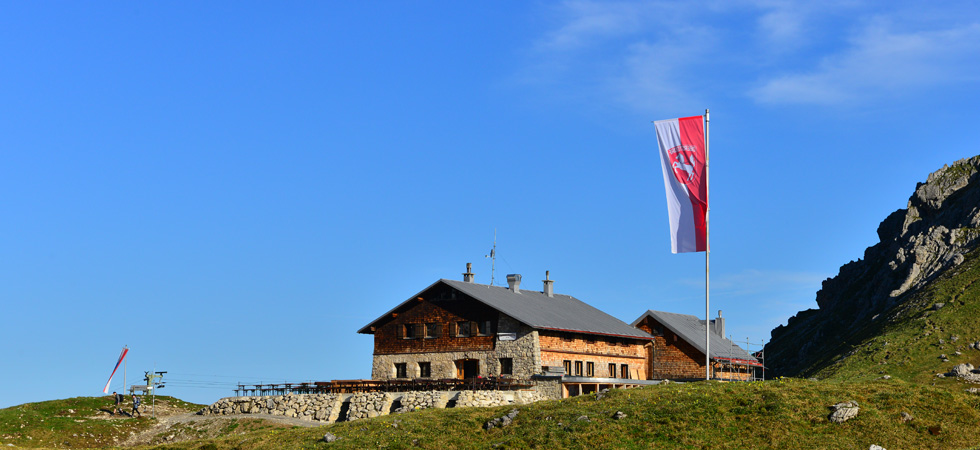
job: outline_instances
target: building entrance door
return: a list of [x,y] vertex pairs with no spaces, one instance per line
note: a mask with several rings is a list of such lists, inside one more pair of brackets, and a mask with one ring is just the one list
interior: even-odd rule
[[455,361],[455,363],[457,370],[457,379],[464,379],[479,377],[480,370],[479,365],[479,360],[475,359],[464,359]]

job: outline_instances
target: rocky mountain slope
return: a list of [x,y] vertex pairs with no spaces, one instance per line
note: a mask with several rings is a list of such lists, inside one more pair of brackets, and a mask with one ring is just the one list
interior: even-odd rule
[[938,277],[964,263],[980,242],[980,156],[955,162],[929,175],[925,183],[919,183],[906,208],[891,213],[879,226],[877,231],[880,241],[865,251],[864,258],[844,265],[837,276],[825,280],[816,298],[818,308],[799,312],[788,323],[773,330],[770,343],[766,347],[766,363],[773,375],[795,376],[812,374],[839,359],[890,321],[899,320],[898,311],[909,310],[907,302],[922,302],[922,292]]

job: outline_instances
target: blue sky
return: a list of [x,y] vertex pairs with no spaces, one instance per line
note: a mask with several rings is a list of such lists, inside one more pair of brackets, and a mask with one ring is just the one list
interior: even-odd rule
[[732,337],[760,342],[797,310],[811,308],[820,283],[877,241],[876,226],[892,211],[904,207],[916,184],[945,164],[980,153],[976,106],[980,99],[980,6],[973,2],[944,2],[942,8],[922,8],[919,2],[718,1],[714,2],[0,2],[0,306],[0,407],[55,398],[99,395],[122,345],[129,345],[128,382],[137,383],[145,370],[167,370],[165,393],[205,404],[231,394],[234,384],[369,378],[373,338],[355,331],[440,278],[458,279],[471,261],[479,283],[490,283],[489,251],[497,234],[497,284],[508,273],[523,273],[525,289],[538,289],[547,269],[558,293],[573,295],[629,323],[650,308],[704,316],[704,254],[670,254],[665,196],[652,121],[711,112],[711,311],[723,310]]

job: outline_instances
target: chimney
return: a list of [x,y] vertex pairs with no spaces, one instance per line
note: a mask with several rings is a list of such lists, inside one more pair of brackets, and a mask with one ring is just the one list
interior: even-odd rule
[[507,280],[509,289],[516,293],[520,293],[520,289],[521,275],[519,274],[507,274]]
[[550,271],[546,271],[546,279],[542,281],[544,286],[543,289],[543,293],[550,297],[554,297],[553,290],[553,280],[550,280]]
[[719,310],[717,319],[715,319],[714,324],[714,330],[717,334],[723,338],[725,337],[725,322],[723,317],[722,319],[722,310]]
[[463,281],[465,282],[472,283],[474,282],[475,274],[471,272],[472,267],[472,263],[466,263],[466,271],[463,275]]

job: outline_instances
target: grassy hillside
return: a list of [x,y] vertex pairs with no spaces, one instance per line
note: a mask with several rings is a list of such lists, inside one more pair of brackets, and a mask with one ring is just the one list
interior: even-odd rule
[[[615,391],[599,400],[593,395],[520,407],[513,424],[503,429],[482,430],[484,422],[507,413],[511,407],[430,410],[308,429],[262,431],[229,436],[206,442],[187,442],[156,449],[219,449],[414,448],[443,449],[496,448],[631,448],[725,449],[768,448],[804,449],[825,448],[867,448],[874,443],[890,449],[969,448],[980,440],[980,396],[942,387],[916,385],[892,379],[861,383],[793,380],[782,380],[763,383],[705,383],[679,384]],[[862,408],[858,417],[840,425],[828,422],[828,405],[847,400],[857,401]],[[329,444],[318,441],[328,431],[341,438]],[[916,419],[904,424],[900,419],[902,412],[911,413]],[[619,421],[611,417],[619,410],[628,415]]]
[[[149,417],[149,405],[145,408],[147,412],[142,419],[130,418],[126,415],[111,415],[115,403],[109,395],[102,397],[79,397],[67,399],[25,404],[0,410],[0,446],[11,444],[15,446],[33,448],[94,448],[110,446],[122,441],[132,433],[137,433],[151,427],[153,422]],[[191,412],[199,409],[203,406],[192,404],[168,396],[156,396],[157,408],[176,409]]]
[[[948,271],[921,290],[912,294],[897,306],[866,326],[851,343],[845,343],[833,356],[817,360],[803,375],[851,380],[876,378],[884,374],[900,377],[908,381],[933,382],[935,373],[948,371],[953,365],[960,363],[980,364],[980,351],[969,347],[970,343],[980,341],[980,256],[980,250],[973,250],[962,265]],[[937,303],[944,304],[940,309],[934,309]],[[942,360],[943,354],[948,358],[948,363]]]
[[[874,443],[889,449],[967,449],[980,441],[980,396],[964,392],[960,386],[924,385],[894,379],[857,382],[811,381],[786,379],[761,383],[699,383],[662,385],[638,389],[613,391],[600,400],[593,395],[521,406],[513,424],[503,429],[483,430],[484,422],[507,413],[511,407],[428,410],[313,428],[284,428],[226,427],[224,435],[212,440],[193,440],[145,448],[176,450],[396,448],[455,449],[504,448],[645,448],[712,449],[779,448],[793,449],[846,448],[867,448]],[[107,438],[125,433],[145,419],[108,420],[98,428],[89,421],[78,423],[60,408],[76,406],[109,407],[103,399],[72,399],[21,406],[0,411],[0,424],[38,437],[22,446],[66,448],[67,437],[86,427],[90,434],[109,433],[98,440],[87,441],[93,446],[108,446]],[[828,405],[847,400],[857,401],[862,409],[858,417],[840,425],[828,422]],[[327,431],[341,438],[330,444],[319,441]],[[30,422],[20,430],[18,414],[30,415]],[[907,423],[900,420],[901,412],[911,413],[915,419]],[[86,441],[67,442],[73,448],[85,447]],[[627,416],[618,420],[611,418],[619,410]],[[26,412],[45,410],[50,416]]]

